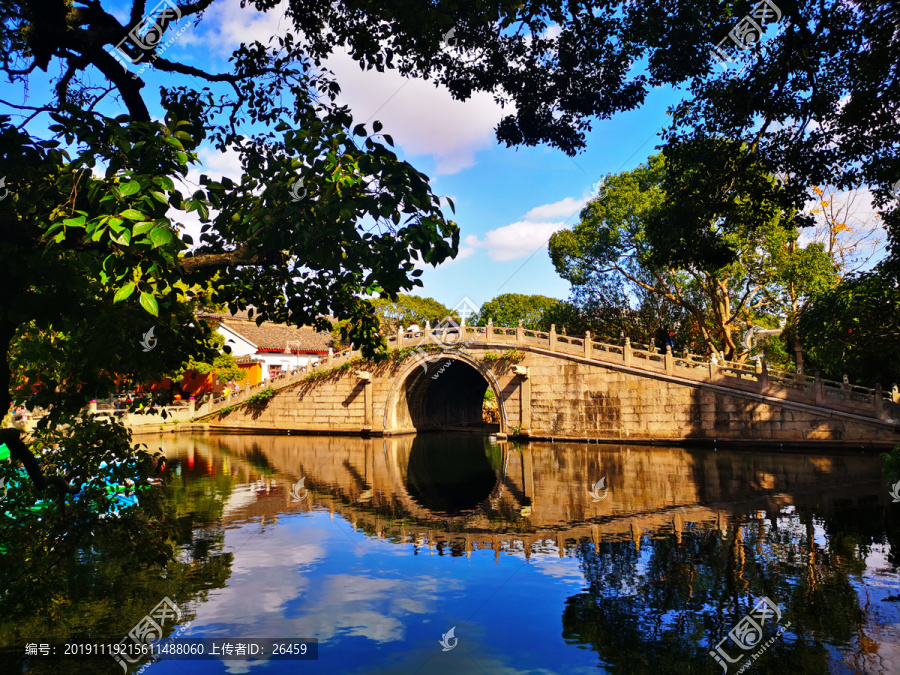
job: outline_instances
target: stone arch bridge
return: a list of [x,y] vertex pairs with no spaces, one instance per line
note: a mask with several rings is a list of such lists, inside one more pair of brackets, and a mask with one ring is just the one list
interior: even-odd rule
[[[648,345],[602,343],[588,335],[574,336],[489,325],[485,327],[463,326],[453,334],[395,335],[389,341],[393,358],[378,364],[363,361],[358,352],[349,351],[329,357],[313,368],[294,371],[266,384],[277,391],[267,402],[253,403],[253,389],[229,399],[219,399],[194,412],[214,429],[285,433],[344,433],[386,436],[424,431],[471,430],[527,438],[674,443],[691,441],[791,445],[839,445],[885,446],[900,442],[900,396],[895,388],[890,392],[767,369],[764,364],[745,364],[658,353]],[[499,407],[499,426],[482,423],[483,398],[491,388]]]

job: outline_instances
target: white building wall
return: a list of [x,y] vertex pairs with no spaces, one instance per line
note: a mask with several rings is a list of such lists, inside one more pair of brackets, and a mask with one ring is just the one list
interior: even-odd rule
[[313,354],[290,354],[266,352],[258,353],[259,347],[220,323],[216,330],[225,337],[226,343],[232,349],[231,354],[236,357],[241,356],[252,356],[262,362],[262,377],[264,381],[271,378],[270,365],[281,365],[281,372],[304,366],[321,359],[323,355]]
[[220,323],[216,329],[218,333],[224,336],[226,345],[231,347],[231,355],[236,357],[241,356],[248,356],[255,355],[257,351],[257,346]]

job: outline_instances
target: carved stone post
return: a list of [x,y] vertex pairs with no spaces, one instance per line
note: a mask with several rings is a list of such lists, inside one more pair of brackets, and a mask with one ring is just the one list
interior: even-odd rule
[[765,393],[767,391],[769,384],[768,367],[767,363],[761,359],[756,363],[760,364],[759,376],[758,378],[760,390],[761,393]]
[[674,371],[674,358],[672,352],[672,347],[669,345],[667,345],[664,359],[665,369],[666,374],[672,375]]
[[549,335],[549,349],[551,352],[556,350],[556,331],[555,324],[551,324]]
[[486,341],[490,342],[493,337],[493,323],[492,318],[489,318],[486,326],[485,337]]
[[193,419],[195,417],[196,405],[195,396],[189,397],[188,416],[189,419]]
[[327,363],[329,366],[332,365],[334,358],[334,353],[332,348],[329,348],[328,352]]
[[710,380],[715,380],[718,376],[718,360],[717,356],[714,351],[710,358],[709,367],[709,376]]
[[795,380],[803,380],[804,376],[803,358],[802,351],[802,346],[798,343],[794,346],[795,354],[795,359],[796,369]]
[[403,347],[404,331],[404,326],[400,325],[397,332],[397,348],[399,349]]
[[815,402],[818,406],[824,403],[824,395],[823,384],[821,376],[817,370],[815,377],[815,381],[813,386]]
[[591,331],[587,330],[584,337],[584,357],[590,359],[591,357],[592,348],[591,339]]
[[524,341],[524,331],[522,323],[522,320],[519,320],[516,330],[516,341],[520,343]]
[[632,355],[632,350],[630,341],[630,337],[626,337],[624,342],[623,351],[623,355],[624,363],[627,367],[631,365]]

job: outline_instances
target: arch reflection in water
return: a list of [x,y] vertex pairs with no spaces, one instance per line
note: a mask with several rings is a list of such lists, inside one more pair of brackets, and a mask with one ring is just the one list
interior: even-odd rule
[[407,472],[407,488],[411,497],[421,506],[434,512],[455,515],[472,511],[488,500],[499,485],[498,473],[501,468],[501,451],[485,437],[475,436],[451,436],[440,434],[416,435],[409,456]]

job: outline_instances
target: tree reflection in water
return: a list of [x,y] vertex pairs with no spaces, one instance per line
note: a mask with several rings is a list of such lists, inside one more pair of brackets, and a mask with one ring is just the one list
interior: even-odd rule
[[[0,672],[57,673],[122,673],[112,657],[76,661],[23,658],[23,644],[34,642],[61,644],[71,639],[116,644],[161,600],[168,596],[181,607],[182,623],[193,619],[192,603],[202,602],[210,589],[224,588],[229,577],[233,554],[224,552],[224,529],[218,522],[237,476],[206,466],[202,459],[192,468],[176,460],[165,464],[163,502],[149,491],[141,496],[141,506],[121,512],[118,516],[95,519],[78,518],[52,509],[4,523],[0,531]],[[176,627],[166,626],[166,635]]]
[[[872,640],[865,636],[869,600],[859,595],[859,576],[866,568],[865,560],[875,544],[897,544],[897,528],[885,520],[885,510],[875,506],[845,510],[822,518],[809,512],[785,513],[769,519],[747,519],[719,528],[705,524],[687,528],[681,536],[658,535],[643,538],[639,547],[631,540],[579,546],[577,552],[588,587],[586,592],[568,599],[562,618],[564,638],[572,643],[587,645],[599,653],[602,664],[612,672],[647,673],[722,673],[722,669],[708,653],[750,610],[756,600],[767,595],[782,609],[782,624],[790,620],[791,626],[753,665],[757,672],[786,673],[829,673],[829,647],[856,644],[857,662],[847,665],[865,673]],[[756,649],[743,652],[727,639],[723,647],[733,657],[752,654]],[[728,670],[737,672],[747,656]]]

